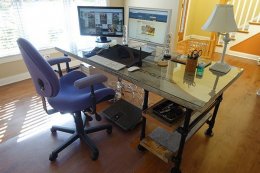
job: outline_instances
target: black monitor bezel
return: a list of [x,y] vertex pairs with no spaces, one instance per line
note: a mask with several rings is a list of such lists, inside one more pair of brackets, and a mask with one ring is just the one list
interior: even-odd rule
[[[121,9],[123,14],[123,21],[122,28],[125,23],[124,16],[124,7],[113,7],[101,6],[103,7],[99,6],[77,6],[78,14],[78,22],[80,19],[80,10],[79,10],[80,8],[93,9]],[[122,31],[122,35],[114,35],[108,34],[104,35],[96,34],[82,34],[82,29],[80,25],[80,21],[79,23],[79,28],[81,37],[82,36],[93,36],[108,37],[123,37],[123,33]]]

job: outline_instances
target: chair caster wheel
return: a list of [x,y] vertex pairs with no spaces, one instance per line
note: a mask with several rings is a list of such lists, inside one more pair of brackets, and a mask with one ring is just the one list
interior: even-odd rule
[[110,128],[106,130],[107,134],[111,134],[112,132],[112,128]]
[[51,161],[55,161],[58,156],[59,155],[55,153],[51,153],[49,157],[50,162]]
[[138,150],[144,152],[142,151],[146,151],[146,148],[145,148],[141,145],[140,144],[137,146]]
[[52,127],[51,130],[50,128],[51,133],[56,133],[57,130]]
[[93,161],[94,161],[98,159],[99,153],[98,151],[94,151],[93,153],[92,151],[91,158]]

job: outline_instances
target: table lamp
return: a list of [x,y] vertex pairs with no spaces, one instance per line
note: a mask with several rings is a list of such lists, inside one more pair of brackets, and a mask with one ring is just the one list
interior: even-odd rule
[[210,67],[210,70],[212,70],[224,73],[228,73],[230,69],[230,66],[226,63],[224,62],[224,58],[226,51],[227,45],[231,39],[230,40],[229,32],[233,32],[238,30],[235,20],[234,15],[233,9],[233,5],[221,4],[217,4],[214,10],[210,16],[207,21],[203,26],[202,29],[206,31],[215,32],[220,33],[218,34],[223,35],[224,46],[221,61],[216,63]]

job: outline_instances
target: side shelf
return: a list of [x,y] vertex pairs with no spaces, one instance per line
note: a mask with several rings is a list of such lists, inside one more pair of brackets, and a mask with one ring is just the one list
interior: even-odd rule
[[[158,105],[156,103],[155,105],[151,107],[144,111],[143,115],[147,120],[148,121],[154,123],[157,127],[149,134],[143,139],[141,140],[140,145],[142,146],[161,159],[167,163],[171,161],[173,157],[177,152],[179,147],[181,136],[181,135],[177,130],[177,128],[181,127],[183,123],[184,119],[184,116],[179,119],[179,120],[172,124],[166,122],[158,116],[154,115],[152,111],[154,106]],[[192,137],[201,127],[202,125],[206,123],[207,119],[208,121],[212,115],[211,113],[207,113],[201,120],[197,122],[197,124],[193,127],[191,127],[190,131],[186,139],[186,141]],[[198,112],[193,112],[190,123],[190,125],[194,123],[192,122],[198,118],[198,117],[202,115],[202,113]]]
[[170,123],[164,120],[157,115],[153,113],[153,111],[154,107],[155,107],[165,101],[167,99],[162,99],[162,100],[145,110],[142,115],[149,121],[154,123],[159,126],[169,131],[169,132],[173,132],[174,131],[179,127],[180,127],[184,120],[184,116],[180,117],[178,120],[173,123]]
[[169,150],[165,147],[162,145],[161,145],[148,136],[147,137],[143,139],[140,143],[140,145],[141,145],[152,153],[157,156],[165,162],[168,163],[172,157],[175,153]]

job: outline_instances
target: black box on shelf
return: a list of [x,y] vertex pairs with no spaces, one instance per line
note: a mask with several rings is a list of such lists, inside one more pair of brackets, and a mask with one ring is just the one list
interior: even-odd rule
[[186,110],[186,108],[175,103],[171,101],[167,100],[165,100],[165,101],[161,103],[153,108],[153,113],[158,116],[160,117],[169,123],[173,123],[174,122],[183,116]]

